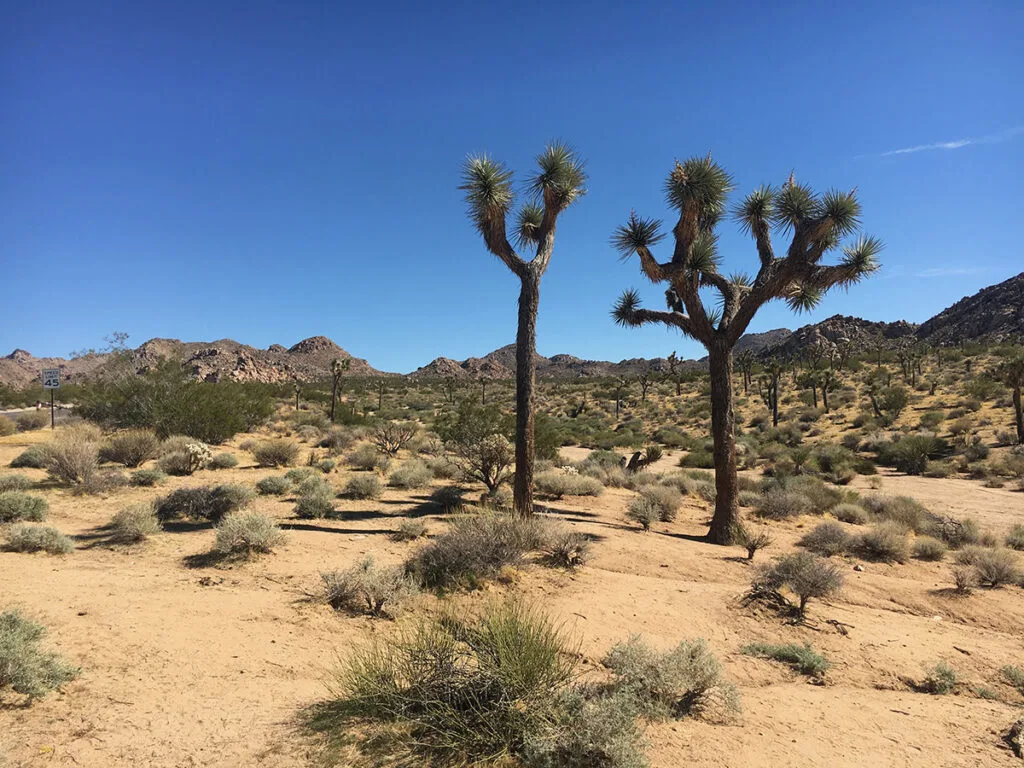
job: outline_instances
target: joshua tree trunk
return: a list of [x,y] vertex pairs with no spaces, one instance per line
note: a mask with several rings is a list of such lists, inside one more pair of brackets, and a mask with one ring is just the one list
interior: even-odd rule
[[828,391],[827,387],[823,386],[822,389],[822,398],[824,410],[827,414],[829,412]]
[[1016,427],[1018,440],[1019,443],[1024,444],[1024,409],[1022,409],[1022,392],[1020,387],[1016,387],[1013,393],[1013,401],[1015,412]]
[[711,414],[716,492],[715,510],[708,536],[710,541],[717,544],[730,544],[741,539],[742,531],[737,498],[738,487],[735,445],[732,376],[732,355],[729,346],[723,341],[716,340],[709,348],[709,361],[711,388]]
[[535,443],[534,438],[534,412],[536,321],[539,305],[539,295],[540,279],[531,268],[527,268],[522,276],[519,302],[516,350],[516,423],[515,470],[513,495],[514,509],[521,515],[530,514],[533,510],[532,487]]

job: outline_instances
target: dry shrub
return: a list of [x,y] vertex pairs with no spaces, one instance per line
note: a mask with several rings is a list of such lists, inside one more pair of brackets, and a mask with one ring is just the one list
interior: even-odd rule
[[390,475],[388,481],[388,486],[405,489],[412,489],[421,488],[430,484],[434,476],[425,463],[417,459],[412,459],[398,466]]
[[396,456],[399,451],[405,448],[416,435],[418,430],[418,425],[413,422],[387,422],[376,425],[371,431],[369,439],[380,452],[390,457]]
[[394,616],[400,608],[402,602],[418,592],[417,583],[399,566],[377,566],[370,555],[348,570],[321,572],[325,599],[332,608],[353,613],[367,613],[373,616],[389,615]]
[[870,516],[867,510],[855,503],[842,503],[837,505],[831,510],[831,514],[838,520],[845,523],[857,525],[862,525],[867,524],[870,520]]
[[12,468],[22,468],[45,469],[47,465],[47,455],[44,447],[39,445],[29,447],[11,461],[9,465]]
[[764,495],[756,511],[757,515],[763,518],[775,520],[782,520],[808,513],[813,509],[810,499],[802,493],[778,489],[771,491]]
[[660,519],[660,511],[656,503],[648,497],[638,495],[631,500],[625,512],[625,517],[630,520],[640,525],[645,532],[649,531],[652,524]]
[[16,423],[6,416],[0,415],[0,438],[14,434],[17,430]]
[[362,445],[352,452],[346,457],[346,461],[353,469],[368,471],[378,471],[383,472],[387,470],[391,463],[391,459],[388,455],[381,452],[372,445]]
[[597,496],[603,493],[604,489],[599,480],[593,477],[556,470],[550,470],[538,474],[534,480],[534,488],[538,494],[558,500],[564,496]]
[[412,541],[426,536],[428,532],[427,526],[423,521],[414,519],[404,519],[398,523],[395,531],[391,534],[391,538],[396,541]]
[[802,537],[798,542],[799,545],[816,554],[828,557],[844,553],[850,548],[851,540],[850,536],[840,523],[830,521],[826,521],[821,523]]
[[344,488],[343,494],[347,497],[354,499],[375,499],[380,497],[384,491],[381,483],[377,476],[372,474],[362,474],[351,477],[346,484]]
[[23,521],[40,522],[46,519],[49,509],[48,503],[43,497],[31,495],[17,490],[0,491],[0,523],[9,523]]
[[129,468],[136,468],[157,456],[161,444],[152,430],[136,429],[117,433],[109,438],[100,450],[100,456],[102,460],[124,465]]
[[571,569],[584,565],[590,558],[591,554],[590,548],[591,544],[590,539],[584,534],[563,528],[551,532],[547,540],[541,547],[545,563],[550,566]]
[[464,500],[465,489],[459,486],[453,485],[438,488],[431,493],[431,501],[441,507],[442,511],[446,514],[461,511],[465,505],[465,498]]
[[42,551],[49,554],[58,555],[68,554],[74,551],[74,544],[69,538],[53,527],[20,523],[11,527],[7,532],[7,542],[6,547],[7,551],[28,553]]
[[740,544],[747,550],[747,559],[753,561],[757,552],[769,546],[774,543],[774,539],[764,530],[754,533],[744,528]]
[[65,662],[59,655],[41,648],[41,640],[45,634],[45,628],[22,615],[18,610],[6,610],[0,613],[0,690],[9,689],[27,697],[29,701],[42,697],[73,679],[79,674],[79,669]]
[[1021,574],[1017,556],[1012,550],[1007,549],[976,546],[968,546],[957,553],[956,561],[958,565],[971,568],[975,576],[976,582],[983,586],[994,588],[1007,584],[1014,584],[1020,580]]
[[615,644],[602,663],[615,674],[614,687],[634,701],[641,714],[652,719],[660,719],[690,715],[716,720],[728,719],[739,713],[739,696],[734,686],[724,680],[720,663],[710,651],[705,640],[683,641],[671,651],[658,652],[648,646],[637,636],[632,636],[627,642]]
[[8,491],[23,491],[29,488],[33,483],[29,478],[21,474],[10,474],[8,475],[0,475],[0,493]]
[[682,503],[682,495],[674,488],[658,485],[652,485],[641,489],[640,496],[652,502],[657,512],[658,519],[663,522],[670,522],[674,520]]
[[158,469],[140,469],[130,474],[129,482],[131,485],[141,487],[152,487],[165,480],[167,476],[166,473]]
[[47,472],[56,481],[73,485],[85,483],[97,473],[99,462],[99,444],[90,434],[76,430],[68,430],[44,446]]
[[826,658],[812,649],[811,645],[754,643],[746,646],[740,650],[744,654],[763,658],[767,658],[787,664],[802,674],[820,678],[829,669],[830,665]]
[[212,458],[212,450],[206,445],[197,441],[193,441],[185,444],[183,449],[163,454],[158,463],[160,468],[168,474],[178,476],[188,476],[205,467]]
[[239,460],[233,453],[223,452],[213,455],[208,464],[208,468],[215,470],[233,469],[239,465]]
[[890,521],[885,521],[874,526],[868,531],[860,535],[856,541],[855,546],[857,554],[866,559],[884,562],[904,562],[910,555],[910,544],[906,528],[901,524]]
[[943,695],[951,692],[955,689],[958,682],[958,674],[946,662],[940,661],[932,667],[926,669],[926,675],[919,687],[923,691],[935,695]]
[[298,458],[300,450],[298,445],[288,439],[273,439],[260,442],[253,450],[253,455],[260,467],[283,467],[292,466]]
[[749,597],[754,598],[769,594],[782,597],[781,589],[787,588],[799,598],[796,609],[798,616],[804,616],[807,604],[811,598],[823,599],[837,594],[845,581],[840,570],[827,560],[806,552],[799,552],[778,558],[772,564],[761,569],[754,577]]
[[216,486],[204,486],[177,489],[166,496],[154,501],[154,510],[161,523],[181,518],[206,521],[216,523],[229,514],[245,507],[252,501],[255,495],[251,488],[235,484],[224,484]]
[[291,481],[287,477],[279,476],[269,476],[258,480],[255,486],[258,494],[263,495],[274,495],[278,496],[286,494],[291,491],[293,486]]
[[125,508],[116,513],[109,524],[113,540],[122,543],[135,543],[143,541],[161,531],[158,519],[150,504],[137,504]]
[[1006,546],[1017,551],[1024,551],[1024,524],[1015,524],[1010,530],[1006,536],[1005,541]]
[[238,512],[227,515],[216,528],[215,551],[227,555],[240,555],[249,557],[256,553],[268,553],[283,542],[285,537],[273,518],[260,512]]
[[21,412],[16,418],[17,429],[22,432],[40,429],[50,425],[51,418],[49,411],[39,410]]
[[915,538],[913,545],[913,554],[915,558],[928,561],[940,561],[944,558],[947,551],[947,546],[942,540],[929,536],[922,535]]

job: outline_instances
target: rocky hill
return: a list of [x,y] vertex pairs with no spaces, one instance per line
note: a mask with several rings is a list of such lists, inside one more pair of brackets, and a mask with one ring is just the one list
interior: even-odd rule
[[758,353],[761,357],[790,357],[799,355],[808,348],[817,348],[827,353],[845,345],[850,345],[855,349],[870,348],[879,342],[897,344],[902,340],[914,337],[917,326],[905,321],[890,323],[869,321],[854,317],[836,315],[818,323],[803,326],[777,342],[763,346]]
[[[265,351],[228,339],[211,342],[184,342],[174,339],[151,339],[129,353],[133,364],[140,373],[150,369],[167,359],[180,360],[196,378],[209,381],[228,380],[273,383],[296,380],[313,381],[329,378],[331,360],[338,359],[351,359],[349,376],[386,375],[369,365],[365,359],[356,358],[326,337],[316,336],[304,340],[289,348],[274,344]],[[0,383],[21,387],[39,379],[41,368],[60,368],[65,381],[73,381],[97,374],[112,357],[108,354],[93,354],[70,358],[37,358],[20,349],[0,360]]]
[[951,345],[965,341],[982,339],[998,343],[1007,341],[1024,339],[1024,272],[1003,282],[986,288],[973,295],[962,299],[921,325],[917,330],[917,337],[934,345]]

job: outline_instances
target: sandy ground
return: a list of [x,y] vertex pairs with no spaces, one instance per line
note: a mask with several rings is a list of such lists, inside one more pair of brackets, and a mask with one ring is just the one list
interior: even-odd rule
[[[809,626],[790,626],[776,616],[738,604],[752,573],[739,548],[725,549],[701,543],[709,510],[690,499],[677,520],[646,535],[622,523],[629,491],[611,489],[598,499],[569,499],[552,504],[552,514],[596,537],[593,561],[575,574],[528,567],[513,585],[497,585],[461,599],[477,604],[509,591],[521,593],[564,621],[580,640],[587,663],[597,663],[612,643],[637,632],[661,648],[698,635],[706,638],[742,694],[744,713],[737,725],[719,726],[686,719],[649,728],[651,764],[657,768],[680,766],[1019,766],[998,734],[1021,714],[1022,697],[999,680],[1000,666],[1024,663],[1024,590],[1014,587],[953,597],[948,563],[872,564],[857,573],[854,560],[841,560],[848,584],[839,599],[811,605]],[[119,508],[181,486],[213,482],[254,482],[272,471],[245,467],[247,454],[237,450],[243,467],[170,480],[162,489],[121,489],[107,498],[77,497],[56,488],[44,491],[51,505],[50,523],[77,539],[77,552],[64,558],[0,552],[0,607],[20,606],[49,627],[48,643],[83,669],[80,678],[29,708],[0,707],[0,752],[12,766],[75,765],[83,768],[314,765],[319,751],[295,726],[300,709],[323,698],[338,656],[373,633],[392,631],[393,622],[346,617],[308,599],[322,569],[346,567],[369,552],[384,561],[398,561],[417,545],[393,543],[387,536],[401,517],[417,514],[417,493],[388,491],[378,502],[339,502],[344,520],[296,521],[290,502],[260,497],[253,506],[280,519],[289,539],[275,554],[228,568],[191,567],[188,557],[210,551],[214,534],[209,528],[181,526],[135,548],[108,545],[99,530]],[[967,481],[884,476],[883,492],[913,494],[936,512],[969,513],[1000,536],[1014,522],[1024,521],[1024,495]],[[834,663],[825,685],[814,685],[779,664],[742,655],[739,648],[755,640],[811,643]],[[957,695],[933,696],[915,692],[910,684],[940,658],[950,663],[968,684]],[[776,541],[759,559],[791,550],[807,521],[770,525]],[[0,466],[5,466],[26,444],[48,437],[38,433],[0,438]],[[984,684],[1002,700],[980,699],[969,690]],[[425,595],[410,613],[430,610],[436,599]],[[826,622],[832,618],[849,626],[847,637]],[[428,515],[430,530],[441,530],[444,521]],[[346,472],[329,476],[340,488]]]

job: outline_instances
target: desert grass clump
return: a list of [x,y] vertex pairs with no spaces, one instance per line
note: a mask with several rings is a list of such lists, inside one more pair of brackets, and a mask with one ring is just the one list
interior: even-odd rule
[[1000,672],[1003,678],[1020,693],[1024,696],[1024,669],[1011,665],[1007,665],[1001,668]]
[[660,519],[660,511],[656,503],[649,498],[641,495],[638,495],[631,500],[625,512],[625,517],[641,526],[644,532],[649,532],[652,524]]
[[720,663],[711,652],[705,640],[682,641],[674,648],[666,652],[659,652],[651,648],[636,635],[625,642],[616,644],[602,661],[615,674],[614,687],[633,701],[643,716],[656,720],[690,715],[715,720],[728,720],[740,711],[738,693],[735,687],[724,680]]
[[813,598],[823,599],[833,596],[841,590],[844,580],[842,573],[837,567],[825,559],[807,552],[797,552],[777,559],[770,565],[763,568],[754,576],[748,599],[757,599],[769,596],[786,603],[782,590],[787,589],[797,597],[796,614],[801,618],[805,616],[807,603]]
[[44,446],[46,458],[46,468],[50,477],[59,482],[74,485],[86,483],[97,473],[99,464],[99,445],[90,431],[68,430]]
[[53,555],[61,555],[68,554],[74,551],[74,545],[72,540],[53,527],[20,523],[11,527],[7,532],[6,549],[11,552],[32,553],[41,551]]
[[502,569],[520,564],[527,554],[542,549],[549,537],[549,524],[535,516],[525,517],[502,513],[483,512],[479,514],[460,516],[453,519],[449,528],[419,550],[406,561],[406,568],[425,588],[442,589],[462,586],[473,587],[486,579],[496,577]]
[[640,495],[652,503],[656,509],[658,519],[663,522],[670,522],[674,520],[682,503],[682,495],[673,488],[660,485],[650,485],[640,490]]
[[[518,765],[579,765],[542,762],[562,751],[561,729],[572,716],[564,698],[574,690],[577,662],[576,649],[559,626],[538,611],[512,602],[489,608],[479,619],[465,619],[447,614],[438,619],[425,619],[390,635],[382,634],[347,657],[336,677],[337,699],[315,708],[308,724],[340,745],[354,733],[363,747],[386,747],[401,765],[490,765],[499,757]],[[586,765],[620,768],[617,764],[594,762]],[[635,762],[622,764],[621,768],[634,768]]]
[[42,429],[50,424],[50,414],[42,410],[35,410],[23,412],[16,417],[16,421],[17,429],[22,432]]
[[566,528],[551,532],[546,542],[541,546],[544,562],[549,566],[568,569],[574,569],[583,565],[591,558],[591,543],[589,538],[584,534]]
[[867,509],[875,514],[878,519],[895,523],[910,531],[917,533],[926,532],[928,526],[934,519],[923,505],[911,497],[905,496],[871,496],[861,499],[861,503]]
[[122,465],[128,468],[136,468],[157,456],[160,448],[160,442],[155,433],[146,429],[132,429],[112,435],[100,448],[100,459]]
[[1013,551],[1008,549],[977,546],[968,546],[957,553],[956,561],[958,565],[969,567],[973,572],[978,584],[992,588],[997,588],[1007,584],[1017,583],[1021,577],[1021,573],[1017,557]]
[[421,488],[430,484],[433,478],[433,474],[424,462],[418,459],[412,459],[403,463],[392,471],[388,479],[388,486],[403,489],[412,489]]
[[33,495],[17,490],[0,491],[0,523],[8,523],[24,521],[39,522],[45,520],[49,510],[49,506],[45,498]]
[[1009,531],[1005,538],[1005,545],[1013,550],[1024,551],[1024,524],[1016,524]]
[[255,485],[256,490],[258,494],[263,495],[279,496],[284,495],[291,491],[293,487],[292,483],[287,477],[281,476],[267,476],[259,480]]
[[285,537],[273,518],[263,513],[251,511],[232,513],[223,518],[216,528],[215,551],[224,555],[235,555],[249,557],[258,553],[268,553],[283,542]]
[[781,489],[774,489],[765,494],[760,501],[760,505],[756,508],[756,514],[760,517],[773,520],[783,520],[811,512],[812,506],[810,499],[803,493]]
[[841,522],[856,525],[866,525],[871,519],[868,511],[858,504],[846,502],[838,504],[829,511],[833,517]]
[[372,616],[396,615],[404,601],[418,592],[417,585],[401,566],[378,566],[370,555],[358,564],[344,571],[321,572],[325,600],[333,609],[353,613],[367,613]]
[[383,492],[383,487],[377,476],[372,474],[361,474],[353,476],[349,479],[344,487],[343,495],[349,498],[362,500],[379,498]]
[[111,520],[108,526],[111,531],[111,539],[117,542],[129,544],[141,542],[156,534],[161,530],[159,521],[150,504],[136,504],[118,511]]
[[550,470],[538,474],[534,479],[534,489],[540,495],[549,497],[553,499],[560,499],[565,496],[597,496],[604,492],[604,487],[597,478],[579,474],[556,470]]
[[914,557],[921,560],[930,561],[941,561],[945,556],[948,549],[945,543],[940,539],[925,535],[915,537],[912,549]]
[[46,452],[42,446],[37,445],[29,447],[11,461],[9,465],[12,468],[46,469],[47,464],[47,456]]
[[827,557],[845,553],[851,546],[851,537],[839,522],[827,521],[821,523],[802,537],[797,543],[809,551]]
[[865,559],[888,563],[897,562],[901,563],[906,561],[910,554],[910,543],[906,528],[901,524],[890,521],[885,521],[874,526],[857,538],[854,544],[854,548],[857,554]]
[[380,451],[372,445],[364,444],[353,451],[346,457],[346,461],[352,468],[357,470],[386,472],[391,463],[391,457]]
[[153,504],[154,511],[161,523],[183,518],[191,520],[217,523],[229,514],[245,507],[252,501],[255,495],[251,488],[235,484],[223,484],[216,486],[204,486],[176,489],[166,496],[156,499]]
[[825,657],[813,650],[811,645],[755,643],[742,647],[741,652],[747,655],[775,660],[787,664],[800,673],[820,679],[831,666]]
[[131,473],[129,480],[130,485],[141,487],[153,487],[162,482],[166,479],[167,474],[161,470],[157,469],[140,469]]
[[45,695],[77,677],[79,669],[69,664],[58,655],[40,647],[46,630],[42,625],[28,619],[14,608],[0,612],[0,690],[7,689],[27,697],[30,702]]
[[7,475],[0,475],[0,493],[10,491],[23,491],[31,487],[32,481],[24,475],[20,474],[9,474]]
[[933,666],[925,670],[925,676],[919,686],[920,691],[935,695],[944,695],[953,691],[957,686],[959,678],[955,670],[944,661],[939,661]]
[[262,441],[253,448],[253,454],[259,466],[275,468],[292,466],[298,458],[300,451],[299,446],[291,440],[280,438]]
[[397,541],[412,541],[426,536],[428,532],[427,526],[423,521],[415,519],[403,519],[398,524],[395,530],[391,535],[392,540]]
[[234,454],[227,452],[222,452],[212,456],[208,464],[208,468],[214,470],[235,469],[239,464],[239,460]]
[[168,474],[178,476],[190,476],[205,467],[212,458],[212,451],[206,444],[193,440],[184,444],[181,449],[164,453],[158,461],[158,467]]

